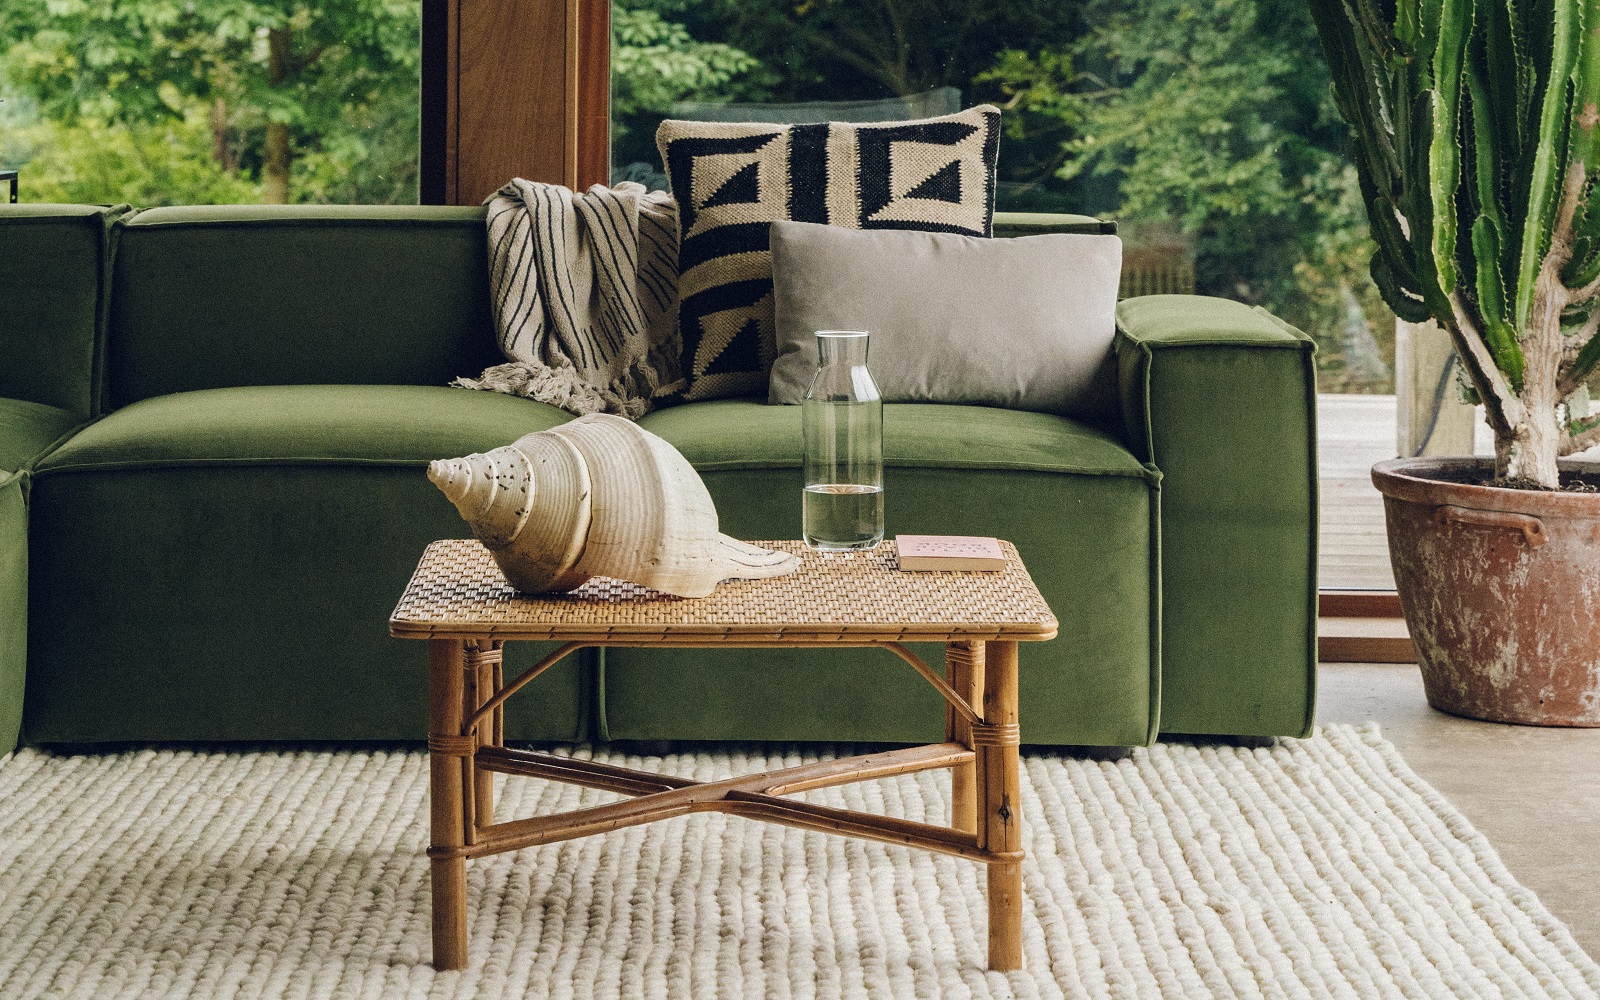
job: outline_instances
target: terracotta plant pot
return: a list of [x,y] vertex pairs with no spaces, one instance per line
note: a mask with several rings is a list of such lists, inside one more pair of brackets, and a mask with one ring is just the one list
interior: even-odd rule
[[[1403,611],[1416,647],[1429,703],[1442,711],[1478,719],[1544,726],[1600,727],[1600,494],[1518,490],[1477,485],[1493,475],[1491,461],[1464,459],[1401,459],[1378,464],[1371,472],[1375,486],[1384,494],[1390,554]],[[1600,482],[1593,472],[1583,478]]]

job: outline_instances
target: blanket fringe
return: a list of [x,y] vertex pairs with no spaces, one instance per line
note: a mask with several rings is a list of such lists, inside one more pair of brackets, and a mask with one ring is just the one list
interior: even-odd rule
[[650,409],[650,400],[633,397],[609,387],[596,386],[586,381],[581,373],[572,368],[550,368],[523,362],[509,362],[488,368],[477,379],[462,377],[450,382],[451,386],[513,395],[542,401],[579,416],[599,412],[614,414],[637,420]]

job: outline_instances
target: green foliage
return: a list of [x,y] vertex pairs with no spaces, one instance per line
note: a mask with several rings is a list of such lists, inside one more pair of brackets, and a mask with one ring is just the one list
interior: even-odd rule
[[1074,45],[1090,84],[1077,90],[1084,124],[1070,145],[1066,176],[1089,172],[1117,177],[1124,211],[1133,216],[1168,215],[1193,232],[1222,217],[1281,216],[1294,212],[1302,194],[1301,175],[1315,162],[1302,131],[1319,116],[1315,98],[1307,102],[1295,76],[1304,71],[1305,60],[1294,51],[1300,32],[1272,31],[1271,5],[1250,0],[1096,0],[1085,13],[1092,30]]
[[418,197],[418,159],[420,124],[420,104],[417,91],[417,68],[412,68],[400,93],[370,92],[364,100],[347,102],[319,130],[316,143],[297,143],[298,152],[293,163],[290,188],[292,201],[341,204],[416,204]]
[[1372,247],[1357,175],[1352,165],[1330,160],[1321,163],[1317,173],[1305,178],[1306,198],[1318,208],[1318,227],[1300,236],[1292,269],[1293,285],[1279,292],[1271,307],[1286,319],[1312,334],[1318,343],[1318,387],[1322,393],[1389,393],[1395,391],[1395,318],[1366,271]]
[[778,73],[775,101],[872,99],[913,94],[944,86],[969,87],[975,75],[989,66],[999,45],[1029,50],[1069,39],[1076,30],[1076,3],[1064,0],[883,0],[628,0],[629,7],[648,8],[685,25],[694,37],[723,41],[745,50]]
[[179,202],[228,203],[260,201],[259,185],[222,169],[212,155],[210,122],[199,108],[186,117],[148,125],[109,124],[84,117],[71,124],[44,119],[23,122],[20,116],[0,116],[0,133],[4,133],[0,161],[28,163],[23,190],[29,201],[79,203],[127,203],[149,208]]
[[[209,147],[217,171],[241,183],[219,187],[206,172],[172,172],[163,202],[204,201],[226,191],[259,197],[283,190],[291,200],[415,201],[420,5],[414,0],[65,0],[10,0],[0,8],[0,45],[7,85],[37,102],[40,116],[65,138],[50,155],[48,176],[37,161],[27,172],[29,197],[39,195],[32,181],[61,176],[92,178],[103,169],[83,160],[69,130],[124,137],[129,149],[151,147],[163,137],[180,136],[187,150]],[[288,155],[274,162],[267,135],[277,129]]]
[[1194,247],[1200,290],[1265,305],[1318,337],[1324,383],[1337,388],[1388,392],[1392,387],[1393,319],[1366,270],[1367,229],[1356,175],[1345,167],[1345,136],[1330,94],[1326,66],[1315,57],[1316,35],[1302,0],[1029,0],[1002,4],[971,0],[626,0],[627,5],[684,25],[691,37],[730,44],[761,63],[717,94],[724,99],[790,102],[873,99],[950,86],[961,88],[965,103],[990,100],[1005,110],[1000,164],[1002,208],[1102,212],[1128,223],[1127,231],[1179,227]]
[[[1392,391],[1393,318],[1365,271],[1367,232],[1356,175],[1344,168],[1343,141],[1323,64],[1304,55],[1315,48],[1314,29],[1300,0],[1090,0],[1081,14],[1088,30],[1069,45],[1032,52],[1004,51],[979,80],[998,84],[1011,110],[1062,125],[1057,172],[1087,194],[1089,209],[1113,214],[1137,229],[1175,225],[1193,241],[1199,290],[1267,306],[1317,336],[1324,384],[1337,390]],[[1029,119],[1008,115],[1008,128]]]
[[618,0],[612,10],[612,142],[615,162],[656,162],[653,125],[668,113],[674,102],[687,100],[726,99],[751,95],[749,76],[761,64],[745,52],[725,43],[696,41],[682,24],[666,20],[660,8],[649,0]]
[[1033,187],[1076,174],[1067,168],[1069,151],[1085,120],[1083,101],[1076,89],[1085,79],[1075,68],[1072,50],[1064,48],[1047,48],[1034,54],[1018,49],[1000,51],[991,67],[973,76],[973,84],[997,88],[1002,96],[1003,124],[1007,155],[1023,150],[1029,165],[1023,171],[1007,170],[1010,177]]
[[[692,38],[731,45],[761,64],[713,96],[721,100],[780,103],[873,100],[911,95],[946,86],[958,87],[966,104],[1008,100],[995,80],[978,78],[994,66],[998,49],[1032,52],[1063,46],[1079,33],[1079,0],[920,0],[620,0],[623,7],[656,12],[666,20],[682,24]],[[1008,136],[1000,159],[1000,176],[1007,198],[1028,197],[1037,210],[1073,210],[1079,202],[1055,175],[1062,162],[1061,143],[1071,134],[1059,119],[1018,108],[1007,119]]]
[[727,44],[694,41],[682,25],[666,21],[658,12],[646,9],[634,10],[619,6],[613,13],[612,98],[614,114],[626,116],[640,110],[666,110],[674,101],[718,95],[736,78],[760,65],[749,55]]

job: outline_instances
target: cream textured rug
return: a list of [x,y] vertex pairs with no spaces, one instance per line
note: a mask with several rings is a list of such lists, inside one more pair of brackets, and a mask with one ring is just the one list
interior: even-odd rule
[[[469,864],[471,968],[441,975],[429,966],[425,755],[415,752],[147,752],[64,758],[27,750],[0,760],[0,997],[461,998],[1210,997],[1596,997],[1600,968],[1581,953],[1564,927],[1508,875],[1486,841],[1370,727],[1328,727],[1318,738],[1257,750],[1170,745],[1137,752],[1131,761],[1098,764],[1037,753],[1025,756],[1022,788],[1026,837],[1025,971],[1003,975],[984,971],[984,900],[979,866],[964,861],[714,815],[683,818]],[[948,806],[945,771],[809,794],[816,801],[939,820]],[[811,760],[811,749],[773,755],[725,751],[652,760],[606,758],[705,779]],[[605,795],[524,779],[503,784],[502,816],[576,807]]]

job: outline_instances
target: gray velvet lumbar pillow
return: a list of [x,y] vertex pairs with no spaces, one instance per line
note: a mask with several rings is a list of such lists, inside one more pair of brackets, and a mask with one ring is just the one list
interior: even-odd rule
[[1122,245],[1116,236],[1054,234],[995,240],[942,233],[881,230],[859,231],[817,224],[781,221],[771,226],[777,354],[769,386],[769,402],[795,404],[803,399],[816,368],[815,331],[831,329],[867,330],[871,335],[868,365],[886,402],[926,401],[975,404],[1096,417],[1110,413],[1115,389],[1112,344]]

